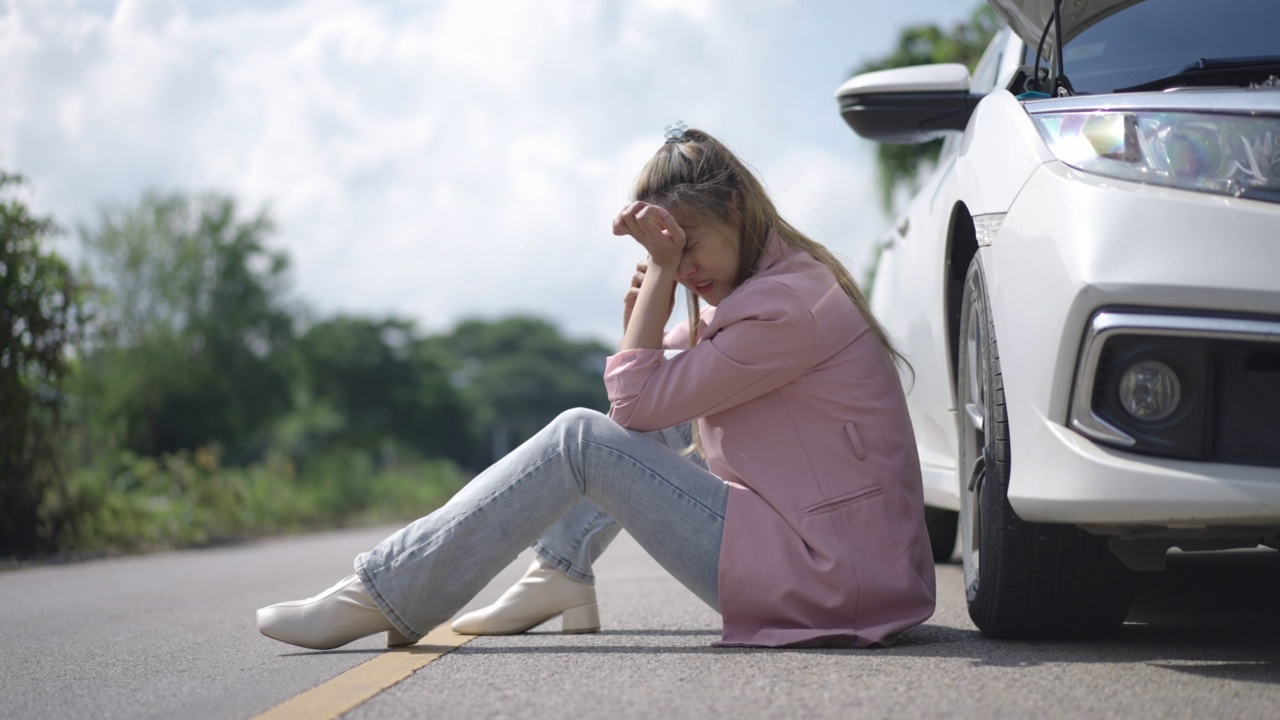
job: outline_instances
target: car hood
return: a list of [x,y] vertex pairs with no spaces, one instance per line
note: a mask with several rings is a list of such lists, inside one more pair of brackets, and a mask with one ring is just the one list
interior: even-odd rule
[[[1002,17],[1011,28],[1029,47],[1036,48],[1053,12],[1053,0],[988,0],[988,4]],[[1125,8],[1139,3],[1144,0],[1062,0],[1064,18],[1062,26],[1064,44],[1094,24]],[[1053,46],[1053,33],[1046,41],[1047,46]]]

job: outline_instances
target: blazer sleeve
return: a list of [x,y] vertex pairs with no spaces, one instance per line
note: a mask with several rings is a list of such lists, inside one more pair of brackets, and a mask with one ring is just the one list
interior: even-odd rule
[[[664,335],[663,345],[664,349],[674,351],[683,351],[689,349],[689,324],[687,320],[676,323],[671,330]],[[704,336],[710,323],[714,317],[715,307],[707,307],[702,310],[698,324],[699,338]]]
[[660,349],[631,349],[611,356],[606,363],[605,382],[611,404],[610,417],[625,427],[642,431],[657,430],[722,411],[768,393],[808,371],[818,338],[812,315],[793,289],[779,283],[762,283],[732,303],[722,303],[705,339],[679,355],[667,360]]

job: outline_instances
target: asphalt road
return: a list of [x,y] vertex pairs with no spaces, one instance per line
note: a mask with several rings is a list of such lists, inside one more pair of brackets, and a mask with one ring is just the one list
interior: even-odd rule
[[[958,565],[939,567],[940,606],[935,617],[890,648],[874,650],[779,650],[715,649],[719,618],[664,573],[624,534],[598,567],[604,632],[562,637],[553,623],[527,635],[475,639],[349,713],[349,718],[821,718],[1280,718],[1280,552],[1253,552],[1173,557],[1167,574],[1146,577],[1136,605],[1119,637],[1102,642],[998,642],[982,638],[967,620]],[[309,596],[349,573],[351,558],[386,534],[383,528],[281,539],[215,548],[0,572],[0,718],[240,718],[252,716],[382,653],[372,637],[333,652],[302,651],[264,638],[253,629],[253,609],[272,602]],[[522,556],[472,604],[486,603],[517,577],[529,560]]]

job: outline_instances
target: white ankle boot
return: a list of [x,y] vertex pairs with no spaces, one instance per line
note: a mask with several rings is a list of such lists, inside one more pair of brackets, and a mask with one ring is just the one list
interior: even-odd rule
[[256,615],[258,628],[262,634],[285,643],[316,650],[328,650],[376,633],[386,631],[388,647],[415,643],[395,629],[368,594],[359,578],[353,574],[313,598],[275,604],[258,610]]
[[521,580],[505,592],[497,602],[485,608],[471,612],[457,619],[452,626],[454,632],[471,635],[497,635],[521,633],[558,615],[562,615],[563,633],[585,633],[599,631],[600,624],[594,586],[576,580],[536,557],[533,563]]

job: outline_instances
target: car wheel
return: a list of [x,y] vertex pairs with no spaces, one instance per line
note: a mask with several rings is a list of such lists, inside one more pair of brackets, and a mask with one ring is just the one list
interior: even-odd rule
[[999,353],[981,265],[975,257],[966,276],[961,309],[957,378],[957,391],[961,509],[959,516],[964,579],[970,617],[985,635],[1006,638],[1075,637],[1099,635],[1119,627],[1127,613],[1133,586],[1132,574],[1108,549],[1104,538],[1093,536],[1073,526],[1024,523],[1013,510],[1007,497],[1012,455]]
[[953,554],[956,543],[959,514],[954,511],[925,506],[925,522],[934,563],[949,563]]

